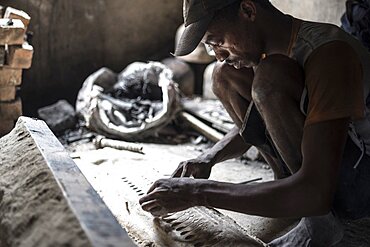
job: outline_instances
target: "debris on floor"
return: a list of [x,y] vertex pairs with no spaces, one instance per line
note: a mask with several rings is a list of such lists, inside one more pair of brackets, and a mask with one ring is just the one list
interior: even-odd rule
[[40,119],[44,120],[49,127],[54,133],[59,134],[69,129],[74,129],[77,123],[76,113],[73,106],[69,104],[66,100],[61,100],[56,103],[52,105],[38,109],[38,114]]

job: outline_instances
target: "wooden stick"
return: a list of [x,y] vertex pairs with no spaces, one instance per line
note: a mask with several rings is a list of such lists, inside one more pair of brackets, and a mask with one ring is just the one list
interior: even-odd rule
[[223,138],[225,136],[224,135],[212,128],[207,125],[195,117],[190,114],[186,112],[181,112],[180,115],[184,121],[190,125],[190,126],[213,142],[217,142]]

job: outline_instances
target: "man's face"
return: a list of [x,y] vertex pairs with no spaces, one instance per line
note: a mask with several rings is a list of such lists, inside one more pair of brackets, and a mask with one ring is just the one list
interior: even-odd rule
[[225,19],[214,20],[210,25],[202,41],[205,44],[215,52],[216,58],[219,61],[224,61],[230,65],[234,66],[237,69],[244,67],[250,67],[258,65],[263,53],[262,45],[258,38],[257,30],[255,30],[254,23],[250,23],[242,25],[242,22],[239,17],[235,22],[231,22]]

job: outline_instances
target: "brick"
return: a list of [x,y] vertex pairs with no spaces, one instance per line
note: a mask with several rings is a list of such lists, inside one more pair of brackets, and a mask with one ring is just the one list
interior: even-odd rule
[[0,87],[0,101],[11,101],[15,99],[16,95],[16,87],[14,86],[8,86],[4,87]]
[[1,137],[9,133],[14,127],[14,120],[10,120],[2,119],[0,117],[0,137]]
[[19,98],[15,100],[10,102],[0,102],[0,118],[2,119],[11,120],[15,120],[22,115],[22,103],[20,99],[21,98]]
[[8,46],[8,52],[6,61],[6,65],[10,67],[10,68],[21,69],[28,69],[31,67],[33,54],[33,47],[26,42],[21,46]]
[[9,86],[18,86],[21,84],[22,80],[22,69],[15,69],[4,67],[2,68],[0,68],[0,87]]
[[16,9],[11,7],[7,7],[5,11],[4,16],[3,18],[8,19],[18,19],[22,21],[24,25],[25,29],[27,29],[30,22],[31,18],[27,13],[21,10]]
[[5,55],[6,53],[5,46],[0,46],[0,67],[2,67],[5,63]]
[[25,27],[21,20],[15,19],[0,19],[0,45],[6,45],[4,44],[13,45],[22,45],[24,42],[25,30],[26,32]]

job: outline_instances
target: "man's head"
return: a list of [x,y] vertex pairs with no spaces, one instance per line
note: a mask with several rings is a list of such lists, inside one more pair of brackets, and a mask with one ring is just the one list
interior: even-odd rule
[[200,41],[210,46],[214,51],[218,60],[227,62],[235,67],[248,67],[256,65],[259,61],[263,52],[263,44],[260,33],[255,23],[257,14],[257,10],[273,8],[269,0],[184,0],[184,17],[186,29],[175,52],[177,56],[185,55],[193,51]]

